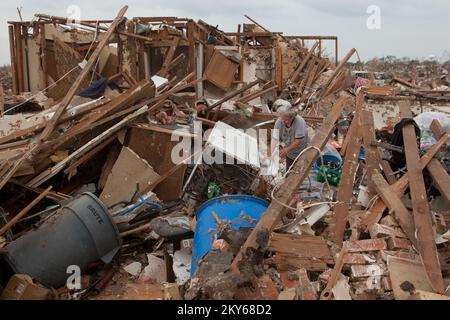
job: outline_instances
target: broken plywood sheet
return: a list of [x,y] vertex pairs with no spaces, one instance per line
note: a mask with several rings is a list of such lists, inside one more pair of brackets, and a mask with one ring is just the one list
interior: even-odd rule
[[217,50],[216,49],[204,73],[204,79],[212,83],[226,92],[230,87],[234,79],[234,76],[239,66],[239,64],[233,61]]
[[329,249],[325,240],[321,236],[298,235],[273,233],[269,241],[268,250],[275,253],[273,260],[279,270],[295,270],[299,268],[304,268],[311,271],[322,271],[327,269],[327,264],[333,264],[334,262]]
[[432,289],[427,278],[427,275],[421,262],[399,258],[398,257],[388,256],[387,259],[387,264],[389,272],[395,299],[398,300],[407,300],[411,294],[408,290],[417,290],[432,291]]
[[[142,158],[146,160],[154,169],[161,176],[170,171],[176,165],[171,159],[172,148],[180,142],[171,140],[171,134],[167,133],[156,132],[146,128],[137,128],[133,127],[130,131],[129,138],[129,146],[134,151]],[[159,199],[169,201],[178,199],[182,191],[184,176],[186,168],[186,165],[182,165],[174,172],[158,185],[152,192],[155,192]]]
[[103,191],[100,196],[100,199],[109,207],[122,202],[129,203],[136,191],[138,184],[140,190],[144,190],[147,185],[151,185],[159,176],[153,169],[147,161],[139,157],[134,151],[127,147],[123,147],[120,154],[111,171],[108,177]]

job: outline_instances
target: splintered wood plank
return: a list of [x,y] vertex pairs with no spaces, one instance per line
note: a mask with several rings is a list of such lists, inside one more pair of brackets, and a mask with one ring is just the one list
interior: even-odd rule
[[[420,164],[419,149],[417,143],[417,139],[413,124],[407,124],[402,128],[405,151],[405,156],[410,183],[409,184],[413,210],[414,221],[416,229],[417,245],[420,254],[423,260],[424,266],[428,276],[430,284],[434,291],[438,293],[444,292],[444,285],[435,242],[433,228],[433,224],[422,173],[423,169]],[[407,110],[411,110],[408,102],[402,101],[400,104],[400,109],[406,116]]]
[[428,165],[427,164],[427,169],[431,176],[434,182],[434,184],[440,192],[448,207],[450,210],[450,177],[440,161],[436,159],[432,159]]
[[[436,159],[432,159],[428,165],[427,164],[427,169],[431,176],[436,186],[440,192],[442,196],[446,202],[449,209],[450,209],[450,177],[440,161]],[[431,128],[435,139],[439,140],[445,133],[440,123],[437,119],[434,119],[431,124]]]
[[76,169],[81,165],[93,158],[93,157],[107,146],[115,139],[116,139],[117,135],[115,135],[106,140],[77,160],[62,172],[64,172],[64,174],[68,174],[75,170]]
[[379,165],[378,150],[376,146],[371,145],[371,142],[376,140],[373,115],[371,111],[366,110],[362,110],[361,121],[363,137],[365,152],[365,160],[367,172],[368,189],[369,193],[369,198],[372,198],[376,193],[372,177],[373,174],[379,173]]
[[40,140],[44,141],[48,139],[54,130],[60,117],[61,117],[64,111],[70,103],[72,99],[79,89],[83,81],[87,76],[91,70],[94,66],[103,48],[109,43],[109,39],[116,30],[116,28],[127,10],[129,6],[124,6],[119,12],[114,20],[109,27],[104,38],[100,42],[90,57],[84,68],[63,99],[52,117],[49,122],[49,123],[40,136]]
[[270,251],[287,254],[289,255],[312,259],[323,259],[333,263],[333,258],[326,242],[323,237],[318,236],[286,234],[272,233],[269,240],[268,249]]
[[380,162],[380,164],[385,175],[388,183],[391,185],[394,184],[397,180],[394,174],[389,162],[387,160],[383,160],[383,153],[381,149],[379,148],[378,147],[378,151]]
[[416,290],[433,291],[432,287],[431,287],[427,278],[426,272],[421,262],[420,262],[391,256],[387,256],[387,265],[389,272],[395,299],[398,300],[406,300],[411,296],[410,292],[403,290],[408,288],[407,282],[412,284]]
[[412,216],[406,208],[400,198],[396,194],[391,191],[390,187],[381,174],[377,173],[372,176],[372,180],[373,180],[376,191],[388,208],[394,212],[394,216],[405,233],[411,241],[411,242],[416,243],[415,234],[414,221]]
[[[359,116],[353,120],[351,126],[356,128],[352,130],[352,135],[349,139],[349,145],[348,145],[342,170],[341,179],[338,187],[337,198],[337,203],[334,208],[336,223],[334,229],[334,241],[340,246],[343,240],[345,226],[347,221],[347,217],[349,212],[349,203],[351,203],[353,196],[353,187],[356,173],[359,161],[359,155],[362,137],[362,131],[360,123],[361,118]],[[364,97],[364,94],[359,94],[356,101],[357,109],[361,109]]]
[[[349,130],[348,131],[342,144],[342,146],[340,152],[341,156],[345,156],[350,139],[354,134],[355,129],[356,131],[356,126],[350,126]],[[361,109],[361,107],[358,108],[358,104],[357,106],[358,101],[362,107],[361,102],[362,104],[361,100],[359,100],[357,101],[355,101],[355,106],[356,109],[354,114],[353,121],[356,121],[356,119],[360,119]],[[365,94],[362,92],[360,92],[360,95]]]
[[293,169],[279,189],[276,193],[276,199],[273,200],[244,244],[232,263],[231,269],[235,272],[239,272],[238,267],[238,263],[242,258],[244,252],[249,248],[258,248],[257,235],[262,229],[271,232],[287,211],[286,205],[282,204],[289,204],[294,197],[296,192],[307,176],[314,162],[317,158],[319,153],[316,149],[322,150],[325,146],[335,127],[335,123],[339,118],[347,99],[346,97],[342,97],[336,102],[331,111],[325,119],[321,127],[316,130],[316,133],[308,146],[315,148],[307,149],[294,165]]
[[310,58],[313,54],[319,44],[319,41],[316,41],[315,43],[310,49],[304,59],[303,58],[299,65],[290,76],[290,81],[293,82],[297,82],[299,76],[301,72],[308,62]]
[[324,271],[328,269],[329,262],[325,261],[322,259],[313,259],[306,257],[302,257],[284,253],[276,253],[267,261],[268,265],[273,264],[276,266],[277,271],[294,271],[303,268],[309,271]]
[[167,75],[169,66],[173,59],[174,55],[179,43],[180,39],[179,37],[175,37],[173,40],[172,44],[168,49],[164,60],[163,65],[159,73],[159,76],[164,77],[168,76]]

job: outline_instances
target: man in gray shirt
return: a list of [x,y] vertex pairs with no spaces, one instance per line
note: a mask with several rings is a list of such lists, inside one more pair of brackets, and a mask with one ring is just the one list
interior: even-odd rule
[[289,169],[300,152],[306,148],[309,142],[308,133],[308,127],[304,119],[298,115],[296,111],[288,101],[280,99],[274,102],[274,107],[277,107],[276,111],[279,116],[275,123],[272,135],[271,154],[273,154],[276,146],[281,145],[279,153],[280,158],[286,158],[287,171]]

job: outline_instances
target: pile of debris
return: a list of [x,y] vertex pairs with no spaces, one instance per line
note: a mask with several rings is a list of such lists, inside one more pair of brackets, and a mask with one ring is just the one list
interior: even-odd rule
[[[338,63],[323,56],[322,41],[335,41],[337,51],[336,36],[289,36],[267,30],[249,17],[252,23],[239,25],[238,32],[224,32],[200,20],[171,17],[140,17],[125,19],[125,6],[113,21],[74,21],[38,13],[31,22],[10,22],[12,92],[8,95],[0,125],[0,280],[2,299],[262,299],[305,300],[328,299],[449,299],[450,270],[449,217],[450,202],[447,141],[450,133],[445,124],[435,119],[420,129],[413,120],[410,105],[401,100],[401,120],[392,130],[376,131],[373,114],[368,109],[366,97],[375,89],[371,82],[359,82],[345,65],[357,50],[353,49]],[[270,140],[277,115],[274,105],[279,98],[289,101],[308,124],[312,139],[290,167],[269,168],[257,145],[260,140]],[[424,147],[418,141],[424,131],[433,136]],[[243,143],[241,148],[226,147],[230,139]],[[254,138],[249,131],[262,128]],[[232,161],[207,161],[225,157]]]

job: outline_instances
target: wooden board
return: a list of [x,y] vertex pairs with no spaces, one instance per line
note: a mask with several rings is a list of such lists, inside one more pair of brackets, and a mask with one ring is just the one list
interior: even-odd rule
[[377,173],[372,176],[373,183],[378,194],[390,210],[394,211],[394,216],[403,230],[406,234],[412,243],[416,243],[414,223],[413,217],[406,208],[400,198],[394,193],[390,189],[388,184],[381,174]]
[[268,245],[268,250],[278,253],[283,253],[304,258],[317,259],[321,259],[333,265],[334,261],[327,244],[323,237],[317,236],[288,234],[272,233]]
[[428,165],[427,164],[427,169],[431,176],[433,180],[434,184],[441,194],[447,205],[447,208],[450,209],[450,177],[446,170],[440,161],[436,159],[432,159]]
[[[352,201],[353,195],[353,187],[356,173],[359,161],[359,153],[362,140],[362,130],[360,122],[361,121],[360,112],[357,112],[357,116],[353,120],[351,125],[354,129],[350,129],[351,132],[342,170],[341,179],[339,183],[337,195],[337,201],[339,202],[334,208],[336,222],[334,230],[334,239],[337,244],[341,246],[343,239],[345,226],[347,221],[347,217],[349,212],[349,205]],[[357,110],[361,110],[364,99],[364,95],[358,95],[356,104]]]
[[[167,133],[156,132],[145,128],[136,128],[134,127],[130,130],[128,146],[136,152],[141,158],[146,160],[154,169],[159,175],[163,175],[175,166],[171,159],[172,148],[179,142],[175,141],[171,141],[171,135]],[[160,200],[174,200],[179,199],[182,189],[186,165],[181,165],[179,170],[178,170],[172,174],[157,186],[154,191]]]
[[[417,246],[425,267],[433,291],[441,293],[445,290],[434,237],[433,224],[424,182],[420,161],[419,150],[413,124],[407,124],[402,128],[407,169],[410,181],[409,186],[413,209],[414,222],[416,230]],[[405,102],[400,102],[400,111],[404,114],[411,113],[409,103]]]
[[296,270],[300,268],[304,268],[309,271],[324,271],[328,268],[327,264],[334,264],[334,261],[326,242],[323,238],[318,236],[299,235],[272,233],[268,246],[268,250],[274,253],[273,260],[278,271],[287,270]]
[[239,66],[240,65],[236,63],[227,58],[225,55],[216,50],[213,55],[204,73],[204,79],[212,83],[226,92],[229,89],[234,79],[234,76]]
[[379,168],[378,147],[371,145],[372,141],[376,140],[373,115],[371,111],[363,110],[361,116],[361,123],[363,130],[362,130],[365,152],[365,160],[367,172],[368,189],[369,193],[369,198],[371,198],[376,194],[375,188],[372,181],[372,175],[379,172]]
[[123,147],[121,152],[109,175],[104,188],[100,196],[100,200],[104,202],[106,206],[110,207],[116,204],[123,202],[127,203],[130,202],[137,189],[136,189],[139,184],[139,190],[144,189],[146,185],[150,184],[159,177],[159,176],[148,163],[148,162],[138,156],[134,151],[127,147]]
[[406,281],[412,283],[416,289],[427,291],[433,291],[431,287],[428,282],[427,276],[425,270],[420,262],[389,256],[388,256],[387,260],[387,264],[389,272],[395,299],[398,300],[406,300],[410,297],[410,293],[403,290],[400,286]]

